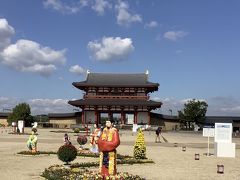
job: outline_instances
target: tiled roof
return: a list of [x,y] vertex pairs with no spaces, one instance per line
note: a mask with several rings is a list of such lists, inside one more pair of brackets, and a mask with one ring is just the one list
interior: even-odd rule
[[162,104],[161,102],[157,102],[150,100],[145,100],[127,99],[79,99],[81,100],[69,101],[68,103],[74,106],[88,105],[97,106],[95,105],[104,106],[120,106],[118,105],[127,106],[145,106],[154,107],[158,107],[160,108]]
[[108,86],[115,87],[113,86],[122,87],[143,87],[147,86],[152,87],[157,87],[160,85],[157,83],[153,83],[148,81],[148,74],[143,73],[135,74],[120,74],[102,73],[89,73],[87,76],[86,81],[76,82],[75,82],[72,84],[76,87],[83,86]]

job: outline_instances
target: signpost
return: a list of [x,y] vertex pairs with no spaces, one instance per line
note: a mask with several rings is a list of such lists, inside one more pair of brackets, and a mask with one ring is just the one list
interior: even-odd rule
[[215,133],[214,128],[210,127],[204,127],[203,130],[203,137],[208,137],[208,149],[207,156],[209,156],[210,155],[209,150],[209,145],[210,141],[209,143],[209,137],[214,137],[214,131]]
[[215,123],[215,145],[215,155],[217,155],[219,157],[235,157],[235,151],[236,147],[235,143],[232,143],[232,131],[233,133],[232,123]]

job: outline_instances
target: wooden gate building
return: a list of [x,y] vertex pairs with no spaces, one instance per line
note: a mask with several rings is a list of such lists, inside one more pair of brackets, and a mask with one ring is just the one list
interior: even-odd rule
[[[134,74],[118,74],[96,73],[92,73],[88,72],[87,77],[85,81],[71,83],[76,87],[84,92],[83,98],[78,100],[70,101],[68,103],[76,107],[79,107],[82,111],[81,117],[82,121],[82,124],[89,123],[100,123],[100,118],[103,113],[107,114],[108,118],[111,119],[115,113],[120,114],[121,120],[121,124],[129,124],[136,123],[150,124],[150,113],[151,111],[161,107],[162,103],[150,100],[149,94],[153,92],[158,90],[159,84],[157,83],[153,83],[148,80],[148,72],[144,73]],[[132,122],[127,118],[131,116],[133,118]]]

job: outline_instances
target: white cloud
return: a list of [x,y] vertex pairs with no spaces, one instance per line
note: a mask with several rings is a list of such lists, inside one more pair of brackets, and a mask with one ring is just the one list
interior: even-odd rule
[[[30,105],[32,114],[37,114],[58,113],[73,112],[74,107],[68,104],[69,99],[25,99],[25,100],[17,98],[12,98],[0,96],[0,111],[6,110],[13,109],[17,104],[25,102],[29,104]],[[231,97],[213,97],[206,100],[208,104],[207,116],[240,116],[240,99],[235,98]],[[159,113],[170,115],[171,113],[169,110],[172,110],[173,115],[177,115],[178,111],[183,109],[184,107],[184,103],[191,99],[192,98],[182,99],[170,98],[166,98],[152,97],[151,100],[160,101],[163,103]]]
[[22,40],[18,40],[15,44],[10,45],[2,51],[1,55],[2,63],[18,71],[23,72],[31,72],[46,76],[50,75],[57,69],[56,65],[63,65],[66,59],[65,56],[65,50],[56,51],[48,47],[44,47],[39,44],[36,42],[28,40],[20,39]]
[[119,0],[117,5],[115,6],[117,11],[117,24],[127,26],[131,24],[131,23],[138,22],[142,22],[142,19],[140,15],[138,14],[131,14],[129,11],[129,7],[128,3],[123,1]]
[[106,7],[107,8],[111,9],[112,7],[112,6],[108,1],[104,0],[95,0],[95,2],[93,6],[92,5],[92,9],[98,13],[99,15],[103,15],[105,11]]
[[147,28],[154,28],[158,26],[158,23],[156,21],[152,21],[148,23],[146,23],[144,27]]
[[69,70],[70,72],[78,75],[82,75],[86,74],[87,70],[78,65],[73,65],[75,66],[71,66]]
[[68,102],[70,100],[62,99],[31,99],[26,102],[30,104],[32,114],[40,114],[57,113],[63,113],[72,112],[73,110],[73,106],[69,105]]
[[80,0],[79,2],[82,8],[83,7],[88,6],[88,0]]
[[9,25],[6,19],[0,19],[0,62],[5,65],[11,68],[21,72],[28,72],[37,73],[46,76],[50,75],[57,69],[57,65],[62,65],[66,61],[65,54],[65,50],[56,51],[48,47],[44,47],[36,42],[28,40],[22,39],[18,40],[15,44],[11,44],[11,38],[15,32],[14,28]]
[[88,43],[88,47],[92,54],[93,58],[97,60],[102,61],[108,62],[114,60],[121,60],[127,57],[134,49],[134,47],[130,38],[125,38],[123,39],[119,37],[103,37],[101,41],[95,40],[97,41],[91,41]]
[[14,98],[12,98],[0,96],[0,112],[11,112],[12,110],[18,103],[19,102],[18,99]]
[[18,104],[20,103],[24,103],[24,102],[30,105],[32,115],[42,114],[55,113],[64,113],[73,112],[73,109],[74,107],[68,104],[68,99],[25,99],[13,98],[5,97],[1,97],[0,95],[0,112],[3,111],[9,112],[10,111]]
[[66,3],[64,3],[60,0],[45,0],[43,3],[44,7],[47,8],[51,8],[56,11],[58,11],[64,14],[75,14],[79,11],[81,6],[86,6],[87,4],[87,2],[83,0],[76,2],[78,3],[74,3],[70,5],[69,5]]
[[13,27],[9,25],[7,20],[5,19],[0,19],[0,52],[11,43],[11,37],[14,35],[15,31]]
[[[211,97],[213,98],[205,99],[198,99],[196,100],[208,102],[207,103],[208,105],[208,107],[206,115],[209,116],[240,116],[240,99],[235,98],[231,97]],[[163,104],[160,110],[158,110],[158,112],[164,114],[169,115],[172,113],[168,110],[172,110],[173,115],[177,115],[179,110],[183,110],[184,106],[184,104],[193,99],[193,98],[180,99],[172,98],[166,98],[152,97],[151,99],[155,101],[161,101]]]
[[227,97],[218,96],[210,98],[209,97],[208,103],[209,101],[209,106],[208,108],[211,113],[211,115],[214,115],[219,114],[225,116],[240,116],[240,99],[235,98],[231,97]]
[[164,33],[163,37],[171,41],[176,41],[188,35],[188,33],[183,31],[169,31],[165,33]]
[[[81,8],[86,7],[91,7],[93,11],[94,11],[99,15],[104,15],[106,9],[112,9],[112,6],[114,6],[117,14],[116,16],[117,20],[117,24],[123,26],[128,26],[132,23],[137,23],[142,22],[142,18],[139,14],[131,12],[127,1],[117,0],[119,1],[101,0],[84,0],[72,1],[54,0],[44,0],[43,4],[45,8],[52,9],[56,11],[60,12],[64,14],[75,14],[79,12]],[[153,22],[150,22],[149,26],[154,27],[157,25],[155,21],[151,21]]]

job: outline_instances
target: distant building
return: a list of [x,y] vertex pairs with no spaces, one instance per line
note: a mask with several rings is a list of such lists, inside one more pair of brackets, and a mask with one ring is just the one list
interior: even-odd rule
[[240,130],[240,117],[232,116],[206,116],[206,119],[201,122],[200,120],[200,124],[201,123],[204,125],[210,126],[214,126],[215,123],[232,123],[233,127],[233,131]]
[[[54,113],[49,114],[49,123],[53,125],[53,127],[58,128],[67,128],[71,127],[71,125],[81,124],[81,112],[78,112],[74,113],[64,113],[52,114]],[[150,114],[150,125],[155,126],[160,126],[165,130],[179,130],[180,128],[180,124],[178,116],[172,116],[160,114],[152,112]],[[240,117],[222,116],[206,116],[205,120],[198,122],[203,126],[214,126],[215,123],[232,123],[233,125],[233,131],[240,130]],[[141,125],[141,122],[137,123]]]
[[81,118],[82,124],[96,123],[99,124],[102,116],[106,114],[108,119],[113,119],[113,114],[119,114],[121,117],[120,123],[123,124],[150,124],[151,119],[150,115],[151,111],[161,107],[162,103],[149,100],[149,93],[159,90],[158,89],[159,84],[150,82],[148,78],[148,70],[146,73],[136,74],[117,74],[95,73],[88,73],[85,81],[79,82],[74,82],[73,86],[85,92],[83,98],[78,100],[67,102],[70,104],[81,109],[82,111]]
[[0,112],[0,124],[7,126],[8,124],[7,119],[10,113],[2,112]]
[[81,112],[77,112],[73,113],[50,113],[48,114],[49,122],[53,128],[71,128],[71,125],[80,124],[81,122]]

